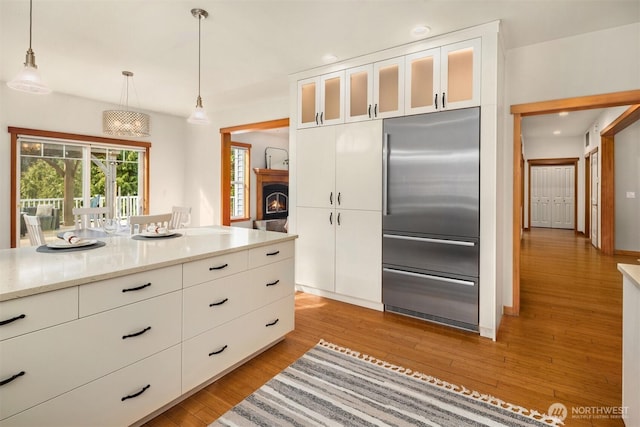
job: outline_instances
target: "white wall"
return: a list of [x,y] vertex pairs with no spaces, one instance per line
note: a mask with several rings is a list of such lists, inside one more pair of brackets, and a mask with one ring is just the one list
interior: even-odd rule
[[[506,94],[507,106],[517,104],[638,89],[640,85],[640,22],[629,25],[580,35],[510,50],[506,52]],[[505,191],[497,196],[504,198],[504,220],[500,225],[498,236],[505,246],[504,259],[512,259],[512,216],[511,212],[513,200],[513,119],[508,110],[505,113],[504,127],[504,138],[501,142],[504,162],[498,166],[504,169],[499,175],[504,179],[503,185],[498,187]],[[512,300],[512,265],[505,262],[504,267],[499,273],[504,284],[504,304],[509,307]]]
[[585,185],[584,178],[585,170],[584,172],[585,160],[583,155],[584,147],[584,137],[581,136],[577,137],[524,138],[524,158],[525,162],[524,179],[525,192],[524,199],[524,205],[525,225],[530,227],[528,215],[529,171],[529,166],[528,161],[534,159],[578,158],[577,189],[575,200],[577,207],[577,230],[584,232],[584,191]]
[[639,121],[615,135],[614,152],[615,174],[614,178],[615,188],[615,237],[614,246],[615,250],[640,251],[640,121]]
[[[0,248],[10,248],[10,135],[7,131],[8,126],[87,135],[102,136],[102,111],[118,106],[68,95],[56,93],[41,96],[22,93],[9,89],[4,82],[0,82],[0,169]],[[186,202],[183,196],[184,182],[184,173],[186,160],[184,151],[186,122],[184,118],[151,112],[147,112],[151,118],[151,138],[138,140],[151,142],[150,157],[150,213],[170,212],[172,205],[181,205]]]

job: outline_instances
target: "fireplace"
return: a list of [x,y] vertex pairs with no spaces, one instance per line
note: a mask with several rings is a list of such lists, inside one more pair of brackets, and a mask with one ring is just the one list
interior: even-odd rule
[[263,219],[282,219],[288,217],[288,185],[280,184],[268,184],[263,186]]
[[284,227],[288,216],[289,201],[288,200],[288,170],[253,168],[256,175],[256,219],[254,222],[254,228],[278,231],[285,231]]

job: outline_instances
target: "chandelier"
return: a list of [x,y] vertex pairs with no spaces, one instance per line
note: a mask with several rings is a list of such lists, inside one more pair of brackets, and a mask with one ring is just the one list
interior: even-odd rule
[[103,111],[103,133],[114,136],[123,137],[148,137],[150,134],[150,119],[149,115],[139,112],[130,110],[128,105],[129,83],[129,79],[133,77],[133,73],[129,71],[122,71],[125,81],[123,85],[123,89],[120,100],[121,104],[125,108],[118,110],[111,110]]
[[35,55],[32,49],[32,0],[30,0],[29,25],[29,48],[26,53],[26,57],[23,70],[12,80],[7,82],[7,86],[15,90],[21,91],[33,94],[48,94],[52,92],[50,88],[42,81],[35,62]]
[[191,10],[191,14],[198,19],[198,34],[199,38],[198,47],[198,95],[195,109],[187,120],[190,124],[209,124],[210,121],[203,107],[202,100],[200,95],[201,67],[201,21],[209,16],[206,10],[196,8]]

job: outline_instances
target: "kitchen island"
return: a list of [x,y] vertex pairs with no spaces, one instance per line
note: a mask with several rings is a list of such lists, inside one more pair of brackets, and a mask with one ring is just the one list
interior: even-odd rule
[[640,265],[619,264],[617,269],[623,273],[623,349],[622,360],[623,364],[622,381],[622,394],[623,418],[626,426],[640,426],[640,390],[637,386],[640,382]]
[[230,227],[208,227],[178,230],[181,236],[135,240],[128,235],[101,239],[107,244],[100,248],[58,253],[41,253],[32,248],[0,250],[0,412],[0,426],[54,425],[127,425],[140,423],[198,390],[282,339],[294,327],[294,235]]

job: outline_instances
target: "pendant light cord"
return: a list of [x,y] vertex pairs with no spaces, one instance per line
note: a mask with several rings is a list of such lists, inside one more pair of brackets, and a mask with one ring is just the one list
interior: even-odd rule
[[201,76],[201,22],[203,18],[200,14],[198,18],[199,28],[199,33],[198,54],[198,95],[200,98],[201,92],[200,94]]
[[31,52],[32,48],[32,1],[34,0],[30,0],[30,20],[29,39],[29,49]]

